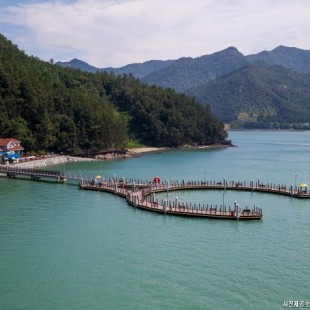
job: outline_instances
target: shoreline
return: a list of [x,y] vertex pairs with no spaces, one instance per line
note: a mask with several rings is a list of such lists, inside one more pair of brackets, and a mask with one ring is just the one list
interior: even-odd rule
[[29,161],[18,162],[14,163],[15,168],[16,167],[25,168],[39,168],[61,164],[71,162],[92,161],[96,161],[96,159],[88,158],[77,157],[65,155],[56,155],[52,157],[46,157],[38,159],[29,160]]
[[[113,160],[129,158],[141,155],[148,153],[161,152],[169,150],[173,150],[171,148],[161,147],[141,147],[137,148],[127,149],[126,154],[109,153],[95,156],[94,158],[80,157],[65,155],[46,156],[42,158],[27,161],[19,162],[14,163],[14,166],[22,168],[39,168],[72,162],[102,161],[109,160]],[[175,149],[187,150],[194,149],[209,149],[227,147],[231,145],[215,144],[217,145],[199,146],[184,146]]]
[[166,148],[144,147],[140,148],[128,149],[126,153],[124,154],[110,153],[106,154],[98,155],[93,158],[85,157],[79,157],[67,155],[46,156],[42,158],[19,162],[14,163],[14,167],[27,168],[39,168],[61,164],[73,162],[101,161],[123,159],[133,157],[141,154],[154,152],[158,152],[163,151],[168,149]]

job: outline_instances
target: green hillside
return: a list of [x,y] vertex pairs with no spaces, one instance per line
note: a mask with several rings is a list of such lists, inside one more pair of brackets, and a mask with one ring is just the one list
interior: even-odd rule
[[293,125],[298,127],[301,124],[309,122],[310,118],[310,75],[302,74],[286,69],[280,66],[254,65],[249,65],[199,87],[193,88],[186,93],[190,95],[195,95],[199,102],[207,104],[211,107],[212,112],[224,122],[231,123],[248,128],[276,128],[278,127],[289,128]]
[[172,88],[180,92],[184,92],[189,88],[201,85],[222,75],[237,69],[246,64],[246,61],[243,55],[234,47],[230,47],[220,52],[215,53],[211,55],[207,55],[196,58],[192,58],[186,57],[178,59],[168,66],[160,70],[155,71],[146,76],[141,80],[145,83],[158,85],[169,88]]
[[302,73],[306,73],[310,74],[310,51],[300,49],[293,47],[278,46],[278,47],[269,52],[265,51],[259,53],[255,55],[246,56],[247,61],[251,63],[259,61],[269,65],[278,65],[296,72]]
[[14,137],[21,140],[27,150],[60,151],[68,153],[95,152],[113,148],[121,148],[127,145],[132,140],[151,146],[177,146],[185,144],[201,144],[218,142],[225,139],[226,133],[223,129],[223,124],[213,117],[208,108],[197,103],[192,99],[172,90],[165,90],[159,87],[143,85],[132,76],[127,75],[119,76],[105,72],[90,73],[70,68],[61,68],[51,63],[44,62],[35,57],[29,57],[4,37],[0,35],[0,134],[1,138]]
[[[144,76],[141,80],[146,83],[174,89],[196,98],[199,102],[210,105],[214,114],[222,121],[231,123],[235,126],[250,128],[299,128],[308,129],[309,116],[309,93],[310,51],[290,47],[280,46],[270,51],[264,51],[254,55],[244,56],[236,48],[232,47],[216,53],[195,58],[185,57],[164,64],[164,68],[156,67],[147,67],[152,71],[147,74],[146,67],[140,66]],[[120,70],[130,69],[135,76],[134,68],[129,65]],[[72,61],[71,65],[76,66]]]
[[141,79],[147,75],[155,71],[160,70],[164,68],[174,62],[173,60],[168,60],[164,61],[158,60],[153,60],[147,61],[143,63],[139,63],[129,64],[125,66],[117,68],[110,67],[104,68],[99,68],[92,66],[85,62],[78,59],[73,59],[66,62],[59,62],[61,61],[56,62],[56,66],[57,65],[64,68],[69,67],[92,73],[99,71],[103,71],[118,74],[131,74],[135,77]]

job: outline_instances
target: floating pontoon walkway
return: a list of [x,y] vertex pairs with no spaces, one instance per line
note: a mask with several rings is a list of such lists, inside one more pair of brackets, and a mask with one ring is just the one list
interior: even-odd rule
[[181,185],[177,183],[163,185],[165,184],[147,184],[132,182],[120,183],[116,181],[106,182],[96,184],[87,182],[81,179],[80,188],[84,190],[91,190],[109,192],[125,198],[129,204],[137,208],[169,215],[174,215],[196,217],[219,219],[248,220],[259,220],[263,218],[262,210],[257,207],[241,209],[236,201],[233,208],[224,206],[200,205],[194,205],[177,201],[177,197],[175,201],[162,200],[160,203],[155,197],[155,193],[178,190],[206,189],[206,187],[202,187],[189,183]]
[[30,177],[31,180],[35,180],[38,181],[44,178],[45,179],[53,179],[59,182],[63,182],[67,179],[65,175],[60,171],[55,171],[39,169],[34,169],[22,168],[11,166],[0,166],[0,175],[15,179],[17,177],[22,178],[26,178]]
[[78,173],[59,171],[48,170],[33,168],[21,168],[17,166],[8,166],[0,165],[0,176],[5,176],[9,178],[21,178],[25,179],[29,178],[32,180],[38,181],[43,179],[46,180],[53,180],[59,182],[64,182],[70,180],[78,181],[82,178],[88,178]]
[[96,178],[83,176],[79,173],[36,169],[30,169],[0,165],[0,176],[5,176],[11,178],[29,178],[36,181],[46,178],[53,179],[59,182],[64,182],[68,180],[78,181],[81,189],[110,192],[126,198],[128,203],[138,208],[165,214],[224,219],[260,219],[263,217],[261,209],[256,207],[242,209],[236,204],[231,208],[223,205],[217,206],[184,204],[176,200],[174,201],[163,200],[160,202],[155,199],[155,193],[160,192],[183,190],[236,190],[267,193],[288,196],[294,198],[310,199],[310,193],[305,186],[301,187],[281,185],[277,185],[270,183],[263,183],[259,181],[244,182],[223,180],[218,182],[214,181],[168,181],[157,183],[147,181],[122,179],[118,180],[116,178],[112,179],[107,182],[99,182]]

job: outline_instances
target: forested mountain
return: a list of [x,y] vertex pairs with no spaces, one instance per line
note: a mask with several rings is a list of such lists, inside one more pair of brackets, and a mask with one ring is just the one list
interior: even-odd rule
[[248,62],[252,63],[255,62],[262,62],[269,65],[279,65],[296,72],[310,74],[310,51],[300,49],[291,47],[280,46],[269,52],[264,51],[255,55],[245,56]]
[[114,72],[112,73],[119,74],[131,74],[135,77],[141,79],[145,77],[147,75],[155,71],[157,71],[163,69],[168,66],[174,62],[173,60],[168,60],[164,61],[160,60],[151,60],[143,63],[130,64],[123,67],[118,68],[114,68],[110,67],[101,69],[101,71]]
[[114,68],[110,67],[106,68],[97,68],[92,66],[87,63],[77,59],[72,59],[71,61],[65,62],[57,62],[56,65],[63,67],[69,67],[79,69],[88,72],[94,73],[97,71],[103,71],[118,74],[131,74],[135,77],[140,79],[154,71],[160,70],[164,68],[174,62],[173,60],[168,60],[164,61],[160,60],[153,60],[147,61],[143,63],[129,64],[125,66],[118,68]]
[[156,61],[152,60],[144,63],[130,64],[120,68],[95,68],[82,61],[74,59],[68,62],[57,62],[56,64],[60,66],[68,66],[90,72],[101,71],[113,72],[120,75],[124,73],[131,74],[148,84],[153,84],[171,88],[180,91],[185,91],[189,88],[199,86],[207,82],[244,66],[252,63],[272,65],[279,65],[285,68],[302,73],[310,73],[310,51],[300,49],[292,47],[279,46],[271,51],[264,51],[256,54],[245,56],[234,47],[230,47],[222,51],[216,53],[195,58],[187,57],[183,57],[177,60],[161,61]]
[[310,51],[289,47],[280,46],[269,52],[265,51],[254,55],[245,56],[239,52],[236,48],[231,47],[219,52],[209,55],[202,56],[197,58],[182,58],[173,62],[173,63],[163,69],[151,73],[143,78],[142,81],[148,84],[154,84],[172,88],[185,93],[187,89],[205,84],[207,82],[229,73],[248,64],[255,63],[263,65],[266,64],[271,65],[280,65],[288,69],[302,73],[310,73]]
[[229,122],[242,127],[272,128],[276,127],[295,128],[308,128],[302,123],[308,123],[310,119],[310,114],[308,113],[309,99],[308,95],[310,67],[310,51],[290,47],[280,46],[271,51],[264,51],[255,55],[244,56],[234,46],[216,53],[195,58],[184,57],[174,61],[162,68],[152,71],[141,79],[144,83],[158,85],[182,92],[194,97],[202,104],[208,104],[212,107],[212,111],[222,122]]
[[299,123],[308,123],[310,120],[310,75],[306,75],[286,69],[281,66],[271,66],[253,64],[241,68],[206,84],[187,91],[188,95],[193,95],[201,102],[210,105],[212,112],[224,122],[231,123],[236,123],[247,128],[290,128],[293,123],[297,128]]
[[57,65],[64,68],[68,68],[79,69],[86,72],[94,73],[98,71],[101,71],[101,69],[95,67],[90,65],[87,63],[78,59],[75,58],[70,61],[66,62],[56,62],[56,66]]
[[77,153],[85,151],[96,152],[112,148],[121,148],[125,146],[132,140],[151,146],[179,146],[185,144],[207,144],[223,141],[227,135],[223,128],[223,124],[212,116],[208,107],[199,104],[190,98],[171,90],[166,90],[157,86],[149,86],[141,84],[137,79],[129,75],[118,76],[111,73],[102,72],[90,73],[70,68],[62,68],[51,63],[44,62],[35,57],[29,57],[4,37],[0,35],[0,134],[1,138],[12,137],[22,140],[22,144],[27,150],[58,151]]
[[172,88],[180,92],[183,92],[189,88],[201,85],[222,75],[230,72],[246,64],[247,62],[242,54],[235,47],[231,47],[219,52],[215,53],[211,55],[207,55],[196,58],[186,57],[177,60],[159,61],[153,60],[138,64],[132,64],[119,68],[96,68],[87,64],[87,63],[74,59],[68,62],[58,62],[55,64],[64,67],[68,67],[77,68],[89,72],[103,71],[112,72],[116,74],[131,74],[139,79],[143,82],[150,85],[155,84],[167,88]]
[[148,84],[153,84],[171,88],[184,93],[189,88],[204,84],[207,82],[225,74],[235,70],[246,64],[246,61],[243,55],[234,47],[230,47],[220,52],[196,58],[181,58],[163,69],[151,73],[143,78],[142,81]]

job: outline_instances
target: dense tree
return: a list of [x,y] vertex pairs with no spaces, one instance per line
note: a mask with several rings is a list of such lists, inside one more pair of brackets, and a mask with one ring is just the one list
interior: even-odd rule
[[91,152],[99,152],[111,148],[118,149],[126,146],[129,140],[133,139],[147,145],[158,146],[178,146],[184,144],[199,144],[219,142],[227,138],[222,123],[213,117],[207,107],[198,104],[191,98],[178,94],[174,90],[151,86],[143,85],[131,75],[119,75],[103,72],[89,73],[70,68],[61,68],[50,62],[44,62],[34,57],[30,57],[0,35],[0,137],[7,137],[12,136],[23,141],[23,145],[28,149],[35,150],[68,152],[72,153]]
[[280,66],[275,66],[259,65],[255,64],[246,66],[197,88],[190,90],[188,94],[195,95],[199,102],[210,105],[214,114],[222,121],[228,123],[232,123],[236,126],[248,128],[274,128],[278,122],[280,127],[286,124],[292,124],[297,123],[306,125],[310,117],[310,75],[296,72],[286,69]]

